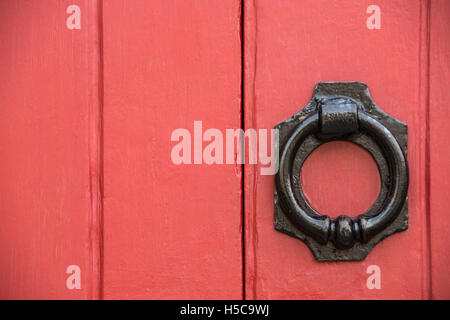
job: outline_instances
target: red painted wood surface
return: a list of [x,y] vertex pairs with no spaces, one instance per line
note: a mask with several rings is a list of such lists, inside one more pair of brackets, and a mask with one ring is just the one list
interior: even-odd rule
[[[295,1],[245,0],[241,18],[241,1],[47,0],[1,0],[0,5],[0,261],[0,298],[51,299],[155,299],[228,298],[273,299],[389,298],[450,299],[448,211],[450,161],[449,141],[450,63],[450,3],[445,0],[386,0],[372,1],[312,0]],[[410,230],[390,237],[377,245],[364,262],[338,263],[317,263],[304,243],[273,230],[273,176],[261,176],[258,165],[246,165],[243,188],[241,165],[174,165],[171,160],[171,132],[180,127],[193,132],[193,121],[202,120],[204,130],[211,128],[222,130],[241,127],[241,97],[243,88],[245,128],[268,129],[295,113],[309,101],[315,84],[320,81],[366,81],[376,103],[386,111],[409,125],[408,154],[411,177],[409,196]],[[363,149],[338,141],[319,148],[305,164],[301,178],[313,207],[333,215],[344,213],[358,214],[373,203],[380,185],[375,163]],[[370,30],[366,28],[367,7],[373,3],[381,8],[381,30]],[[81,30],[66,28],[66,8],[74,3],[81,8]],[[368,266],[377,264],[381,269],[381,290],[369,290],[366,285]],[[72,264],[81,268],[81,289],[68,290],[66,268]],[[241,89],[241,66],[245,72]]]
[[448,201],[450,197],[450,184],[449,180],[450,166],[450,129],[449,125],[450,115],[450,91],[449,87],[450,77],[450,1],[440,0],[431,2],[430,13],[430,54],[429,113],[429,149],[430,189],[429,205],[431,229],[430,228],[431,244],[432,290],[432,297],[436,299],[450,299],[450,276],[449,272],[450,258],[450,235],[448,231],[450,220]]
[[[308,201],[319,212],[325,212],[332,217],[336,217],[344,213],[351,215],[357,215],[364,212],[372,206],[378,195],[380,188],[380,181],[377,167],[370,154],[365,150],[349,142],[341,141],[326,143],[320,147],[308,157],[303,166],[300,177],[301,177],[303,190]],[[333,198],[333,206],[329,206],[329,198]],[[357,176],[352,172],[358,172]],[[354,196],[361,194],[365,196]]]
[[[427,66],[427,1],[376,1],[381,10],[381,30],[369,30],[366,26],[366,9],[373,1],[278,1],[262,0],[258,1],[245,1],[244,25],[245,63],[245,128],[270,128],[295,113],[310,100],[315,84],[320,81],[362,81],[367,83],[375,102],[388,113],[408,124],[408,158],[410,167],[409,212],[409,231],[392,236],[377,245],[364,262],[330,263],[316,263],[306,244],[273,229],[273,176],[260,176],[258,166],[246,165],[245,178],[246,297],[254,299],[378,299],[404,298],[425,299],[430,297],[429,240],[427,236],[426,183],[426,166]],[[316,161],[309,164],[302,178],[310,191],[309,196],[315,207],[327,208],[331,213],[341,211],[344,200],[347,212],[357,214],[374,201],[374,192],[379,186],[378,178],[372,174],[374,165],[370,157],[361,157],[359,150],[332,147],[316,156]],[[381,290],[369,290],[366,285],[367,269],[371,264],[381,267]],[[322,191],[331,183],[338,184],[342,189],[327,193]],[[333,157],[343,157],[356,165],[342,165]],[[367,185],[363,190],[354,190],[353,186],[358,185],[363,179]],[[334,162],[334,176],[326,173]],[[319,161],[318,156],[333,158]],[[345,193],[350,190],[355,193],[350,197]]]
[[154,299],[205,298],[242,299],[241,186],[241,165],[174,165],[171,160],[171,149],[176,143],[170,141],[172,130],[184,127],[193,133],[193,121],[202,120],[204,131],[209,128],[241,128],[240,8],[239,1],[145,1],[109,0],[104,2],[103,14],[104,36],[104,181],[105,185],[104,206],[104,298],[150,298]]
[[[94,242],[90,233],[92,224],[94,196],[90,184],[95,178],[90,147],[93,143],[90,123],[98,94],[95,90],[96,73],[94,36],[96,22],[94,1],[76,1],[86,12],[81,30],[68,30],[66,26],[66,8],[73,1],[27,1],[5,0],[0,2],[0,148],[0,298],[7,299],[74,299],[95,297],[95,279]],[[81,269],[81,290],[68,290],[66,286],[66,270],[69,265],[78,265]]]

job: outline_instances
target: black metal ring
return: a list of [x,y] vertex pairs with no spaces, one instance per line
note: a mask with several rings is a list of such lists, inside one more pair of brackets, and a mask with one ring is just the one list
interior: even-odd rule
[[[349,248],[353,246],[356,240],[365,243],[393,222],[400,212],[407,196],[409,178],[406,158],[398,142],[389,130],[380,122],[360,109],[356,111],[356,121],[348,120],[346,125],[353,126],[357,134],[343,135],[338,132],[328,131],[327,122],[321,118],[321,108],[310,114],[294,128],[291,135],[282,148],[279,171],[276,176],[276,185],[281,204],[291,221],[304,232],[323,244],[331,241],[339,248]],[[297,175],[304,161],[311,152],[321,144],[333,140],[346,140],[357,144],[369,151],[377,162],[382,184],[382,189],[378,199],[372,207],[365,213],[353,218],[343,215],[333,219],[326,215],[322,215],[309,206],[303,195]],[[306,141],[314,136],[325,134],[318,143],[311,143],[299,156],[299,150]],[[366,139],[366,143],[358,143],[358,136]],[[371,145],[367,140],[372,140]],[[381,152],[383,157],[378,156]],[[346,123],[340,119],[342,123]]]

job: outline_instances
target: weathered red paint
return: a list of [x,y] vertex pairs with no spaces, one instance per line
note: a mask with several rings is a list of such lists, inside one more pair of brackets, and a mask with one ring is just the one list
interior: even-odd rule
[[104,211],[104,298],[205,298],[242,299],[241,192],[241,165],[174,165],[171,160],[171,150],[175,143],[170,141],[172,131],[178,128],[188,128],[192,133],[194,120],[202,120],[204,128],[239,128],[241,123],[240,14],[239,1],[146,1],[104,0],[104,178],[105,188]]
[[[93,69],[91,51],[96,49],[89,33],[98,19],[89,14],[90,0],[77,2],[86,12],[81,30],[72,31],[66,28],[66,8],[72,1],[0,1],[0,144],[1,155],[0,166],[0,297],[5,299],[92,298],[92,261],[91,257],[92,249],[89,233],[92,197],[90,187],[90,168],[89,147],[91,142],[90,127],[91,106],[97,94],[90,74]],[[81,290],[68,290],[66,286],[66,270],[69,265],[78,265],[81,269]]]
[[[0,298],[13,299],[132,299],[227,298],[272,299],[333,299],[450,298],[448,211],[450,161],[449,91],[450,73],[450,2],[445,0],[383,0],[373,1],[311,0],[152,1],[138,0],[6,0],[0,1],[0,266]],[[193,130],[194,120],[201,120],[204,127],[222,130],[241,127],[241,96],[245,96],[243,108],[245,128],[271,128],[303,107],[310,98],[315,84],[320,81],[366,81],[376,103],[391,115],[409,124],[408,155],[411,177],[409,196],[410,230],[388,238],[376,246],[365,261],[346,263],[317,263],[304,243],[273,230],[273,176],[261,176],[259,165],[246,165],[243,186],[241,165],[174,165],[171,160],[171,132],[179,127]],[[306,163],[301,177],[310,201],[318,210],[335,216],[342,213],[358,214],[373,203],[379,186],[376,167],[368,153],[349,144],[336,142],[319,148]],[[81,30],[66,29],[66,8],[73,3],[81,8]],[[381,30],[366,29],[367,7],[374,4],[381,8]],[[69,290],[66,286],[68,265],[81,267],[81,289]],[[381,268],[381,290],[367,289],[367,269],[374,264]]]

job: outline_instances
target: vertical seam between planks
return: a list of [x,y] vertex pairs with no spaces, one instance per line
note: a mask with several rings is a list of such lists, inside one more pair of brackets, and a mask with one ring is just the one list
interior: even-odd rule
[[104,249],[103,241],[104,223],[103,201],[104,197],[104,172],[103,168],[104,160],[104,129],[103,125],[104,117],[103,111],[104,103],[104,65],[103,42],[103,0],[98,0],[99,45],[98,43],[99,51],[99,103],[99,127],[98,125],[99,133],[98,137],[99,143],[99,165],[100,169],[99,178],[99,195],[100,199],[99,214],[99,241],[98,245],[100,249],[99,252],[99,264],[100,262],[98,282],[99,280],[99,299],[103,299],[103,280],[104,272],[103,268],[104,256],[103,257]]
[[422,298],[431,299],[432,295],[431,253],[431,242],[430,193],[430,25],[431,23],[430,18],[431,0],[422,0],[420,4],[420,22],[419,67],[420,73],[419,77],[420,85],[420,103],[425,109],[425,121],[420,123],[424,123],[424,128],[421,128],[421,132],[425,134],[424,145],[424,156],[420,156],[424,163],[420,165],[420,170],[424,172],[424,181],[425,187],[420,193],[419,199],[425,199],[420,208],[424,210],[424,220],[422,220],[425,224],[424,228],[425,230],[422,238],[424,243],[422,252],[424,253],[422,265]]
[[431,0],[426,0],[426,40],[426,65],[425,76],[426,86],[425,90],[426,114],[426,127],[425,150],[426,156],[425,160],[426,192],[426,231],[427,247],[426,264],[428,269],[427,276],[428,300],[433,298],[432,287],[432,264],[431,232],[431,182],[430,153],[431,149],[430,140],[430,111],[430,65],[431,43]]
[[[242,300],[246,300],[246,270],[245,266],[246,262],[245,257],[246,253],[245,248],[245,188],[245,162],[241,166],[241,233],[242,231],[241,238],[242,262]],[[243,0],[239,1],[240,9],[240,28],[239,33],[241,44],[241,126],[242,130],[245,130],[245,121],[244,114],[245,116],[244,97],[244,49],[244,5]]]
[[89,14],[91,18],[89,25],[89,72],[90,82],[88,126],[89,134],[88,133],[89,181],[89,185],[90,205],[88,227],[89,237],[89,262],[88,299],[103,299],[103,91],[103,4],[102,0],[96,0],[94,1],[89,1]]
[[[242,22],[243,26],[243,74],[243,80],[244,84],[243,91],[243,127],[244,131],[248,127],[256,129],[255,83],[256,65],[256,48],[257,44],[256,33],[256,2],[253,0],[243,0],[243,18]],[[245,234],[245,280],[245,300],[247,296],[251,299],[256,299],[256,288],[257,266],[256,248],[257,244],[256,215],[256,164],[249,166],[245,166],[245,180],[243,186],[245,203],[244,204],[244,214],[245,224],[243,230]]]
[[[245,105],[248,111],[245,115],[245,122],[251,129],[257,129],[256,114],[256,80],[257,58],[257,2],[254,0],[248,0],[244,2],[246,6],[244,11],[248,13],[245,18],[244,24],[248,24],[244,36],[248,40],[245,44],[245,55],[248,68],[243,69],[249,72],[244,73],[245,79],[246,88],[249,88],[249,94],[245,94]],[[251,292],[251,299],[257,299],[257,271],[258,267],[257,260],[257,226],[256,219],[257,209],[256,193],[257,185],[256,181],[257,177],[256,173],[257,165],[246,166],[246,183],[248,194],[247,201],[245,204],[245,212],[247,220],[246,227],[248,232],[246,239],[247,247],[246,254],[247,258],[246,262],[251,262],[251,265],[247,265],[246,272],[246,278],[248,285],[246,288],[246,294]]]
[[[253,219],[252,224],[253,232],[253,241],[252,245],[253,255],[254,270],[253,281],[253,299],[257,299],[257,266],[258,268],[257,259],[257,239],[258,235],[257,230],[256,216],[257,212],[256,207],[257,209],[256,188],[257,190],[256,175],[256,168],[257,167],[253,166],[252,183]],[[253,65],[252,90],[252,94],[253,102],[252,100],[251,118],[252,128],[257,129],[256,116],[256,85],[257,63],[257,27],[257,1],[253,0],[254,22],[254,36],[254,54],[253,58],[254,60]]]

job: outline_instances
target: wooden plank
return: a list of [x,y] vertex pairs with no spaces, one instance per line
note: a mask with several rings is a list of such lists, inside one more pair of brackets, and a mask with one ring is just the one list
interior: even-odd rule
[[176,142],[171,142],[171,133],[178,128],[187,128],[193,136],[193,120],[201,120],[204,131],[209,128],[240,128],[240,1],[143,1],[109,0],[104,2],[104,171],[105,175],[104,224],[105,249],[104,262],[104,298],[117,298],[168,299],[191,298],[242,298],[241,189],[241,165],[175,165],[171,160],[171,151]]
[[429,200],[431,225],[430,233],[431,237],[432,299],[450,299],[450,275],[448,271],[450,262],[450,236],[448,230],[450,219],[447,202],[450,197],[450,183],[448,178],[450,174],[450,149],[448,145],[450,137],[450,129],[448,123],[450,116],[450,92],[449,88],[450,78],[450,1],[439,0],[430,2],[431,6],[430,17],[430,86],[429,99],[430,103],[429,126],[429,138],[430,144],[429,149],[430,187],[430,196]]
[[[95,9],[96,1],[85,0],[71,1],[31,1],[5,0],[0,2],[0,76],[0,148],[2,156],[0,164],[0,298],[8,299],[75,299],[96,297],[97,280],[94,268],[95,254],[89,230],[93,227],[91,217],[97,213],[92,211],[93,191],[90,187],[91,179],[97,179],[94,174],[89,150],[92,134],[89,120],[97,104],[98,94],[95,90],[97,48],[95,44],[97,18]],[[65,22],[70,15],[66,13],[67,7],[75,3],[81,8],[81,29],[69,30]],[[77,265],[81,271],[81,288],[69,290],[66,284],[69,275],[65,272],[70,265]]]
[[[245,243],[246,297],[252,299],[374,299],[410,298],[417,299],[429,297],[429,271],[426,208],[425,141],[427,105],[422,83],[426,83],[426,27],[427,7],[424,1],[376,1],[381,10],[381,29],[368,29],[366,25],[368,6],[374,3],[367,1],[278,1],[244,1],[244,16],[245,74],[244,78],[245,106],[245,128],[270,128],[295,113],[309,101],[316,83],[322,81],[361,81],[367,83],[375,102],[388,113],[408,124],[408,157],[411,177],[409,193],[409,231],[391,236],[376,246],[365,261],[349,263],[317,263],[308,248],[301,241],[273,230],[273,176],[260,176],[259,166],[245,165]],[[332,213],[359,213],[374,200],[379,183],[372,160],[356,148],[339,146],[336,142],[318,153],[302,178],[314,206],[326,209]],[[368,276],[367,270],[372,264],[381,268],[381,290],[369,290],[366,284]],[[367,184],[364,194],[355,187],[363,183]],[[340,156],[349,163],[329,160]],[[328,189],[330,193],[323,193],[331,185],[338,184],[340,188]],[[329,168],[331,163],[335,164],[332,173]]]

